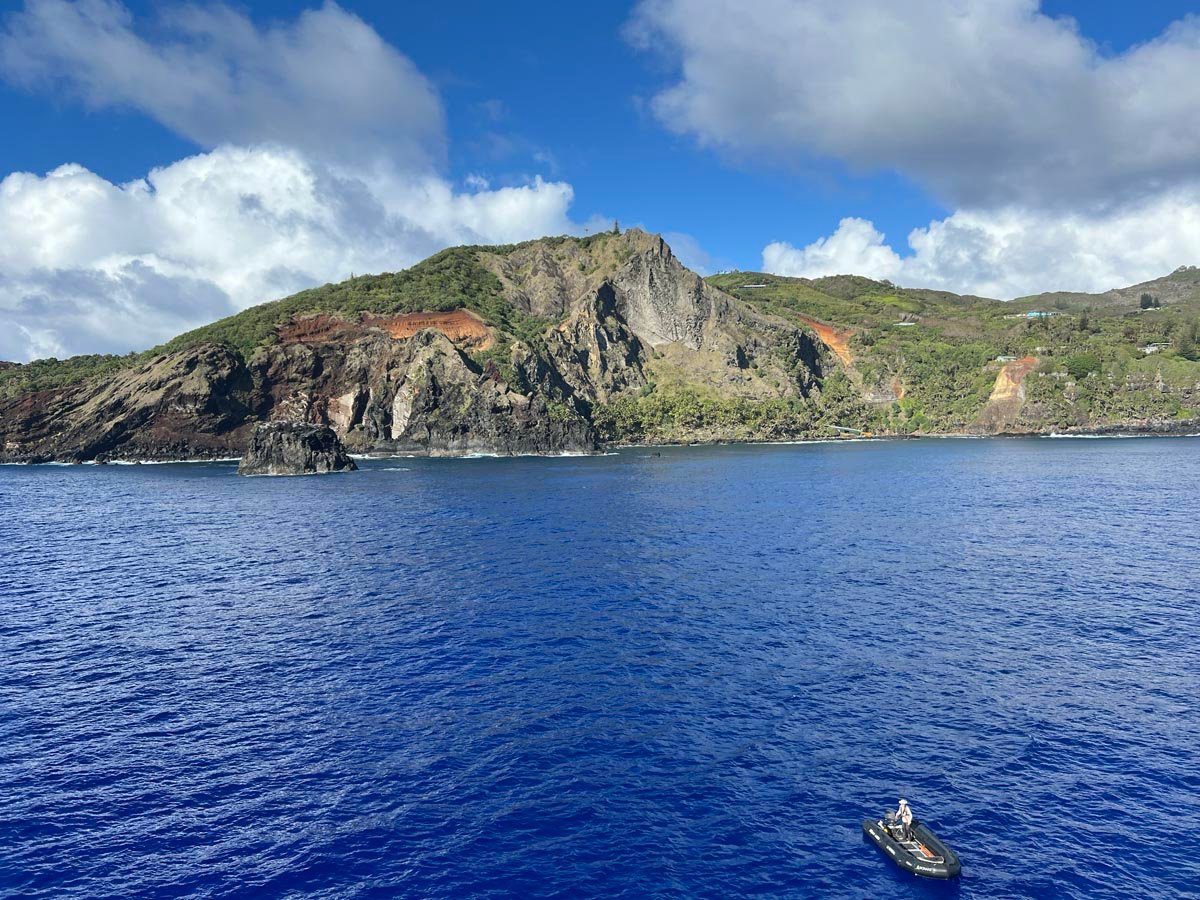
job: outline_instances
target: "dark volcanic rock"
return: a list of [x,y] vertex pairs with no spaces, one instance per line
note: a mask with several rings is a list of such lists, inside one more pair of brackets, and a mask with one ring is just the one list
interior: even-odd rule
[[356,470],[357,466],[349,457],[333,430],[326,426],[292,422],[263,423],[256,427],[238,469],[239,475],[304,475]]
[[206,344],[162,355],[99,380],[0,400],[0,462],[32,462],[51,460],[78,462],[101,459],[150,460],[227,457],[236,455],[245,444],[253,390],[250,375],[240,357],[228,348]]

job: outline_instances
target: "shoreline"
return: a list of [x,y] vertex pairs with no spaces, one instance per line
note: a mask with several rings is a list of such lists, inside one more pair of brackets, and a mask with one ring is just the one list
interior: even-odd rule
[[[352,453],[347,455],[356,460],[467,460],[490,459],[563,459],[613,456],[627,450],[718,447],[725,446],[793,446],[927,440],[978,440],[1001,439],[1080,440],[1158,438],[1200,438],[1196,424],[1188,422],[1188,428],[1136,429],[1108,426],[1079,431],[1015,432],[984,434],[968,432],[954,432],[915,434],[881,434],[868,437],[823,437],[757,441],[750,440],[675,442],[614,443],[595,451],[576,451],[508,453],[473,452],[460,454],[444,453]],[[55,460],[23,461],[0,461],[0,466],[130,466],[224,464],[240,462],[241,456],[213,457],[121,459],[75,461]]]

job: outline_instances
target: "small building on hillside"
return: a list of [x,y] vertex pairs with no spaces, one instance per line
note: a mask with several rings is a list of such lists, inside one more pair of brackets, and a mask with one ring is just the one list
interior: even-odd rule
[[1047,311],[1033,310],[1022,313],[1008,314],[1002,317],[1005,319],[1039,319],[1048,318],[1058,314],[1052,311]]

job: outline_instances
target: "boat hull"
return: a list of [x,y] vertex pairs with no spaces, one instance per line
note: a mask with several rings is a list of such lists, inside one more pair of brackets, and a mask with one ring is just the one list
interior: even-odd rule
[[898,866],[918,876],[941,879],[955,878],[960,874],[961,864],[956,854],[946,845],[922,822],[914,820],[911,827],[913,837],[936,857],[941,857],[941,862],[915,854],[889,835],[878,821],[864,820],[862,824],[865,835]]

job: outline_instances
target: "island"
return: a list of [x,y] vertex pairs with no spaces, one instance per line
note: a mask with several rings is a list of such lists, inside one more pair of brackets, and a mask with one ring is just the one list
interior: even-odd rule
[[1200,365],[1196,335],[1200,309],[1200,269],[1185,267],[1158,280],[1101,294],[1046,294],[1007,302],[896,285],[851,275],[809,279],[732,271],[703,278],[680,263],[662,237],[635,228],[583,237],[554,237],[503,246],[449,248],[402,272],[360,276],[261,304],[137,354],[0,364],[0,462],[214,459],[247,454],[271,423],[293,423],[328,430],[345,453],[426,455],[591,453],[613,444],[752,442],[844,437],[970,434],[1131,433],[1182,434],[1200,430]]

